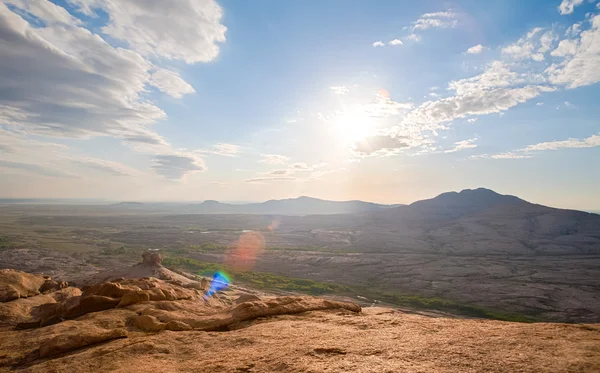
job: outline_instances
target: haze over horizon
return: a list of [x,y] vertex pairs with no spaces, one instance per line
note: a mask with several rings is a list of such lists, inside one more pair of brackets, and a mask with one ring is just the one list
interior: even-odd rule
[[358,200],[386,204],[409,203],[447,192],[482,187],[547,206],[600,212],[600,104],[600,2],[573,0],[506,1],[494,4],[464,0],[442,3],[436,1],[410,2],[239,2],[228,0],[129,1],[118,6],[108,0],[1,0],[0,5],[0,198],[97,198],[112,201],[260,201],[308,196],[335,201]]

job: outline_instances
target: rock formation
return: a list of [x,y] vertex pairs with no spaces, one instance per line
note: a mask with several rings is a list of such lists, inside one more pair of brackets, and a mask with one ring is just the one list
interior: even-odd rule
[[[179,282],[146,277],[93,284],[81,290],[69,287],[47,293],[0,303],[0,316],[3,308],[15,311],[4,316],[18,315],[25,330],[14,329],[14,323],[0,324],[0,373],[16,370],[31,372],[129,372],[192,371],[249,372],[284,371],[382,371],[454,371],[491,372],[514,371],[563,372],[573,371],[592,372],[600,370],[600,325],[524,324],[482,320],[469,320],[444,317],[435,318],[376,307],[363,310],[357,304],[307,296],[262,296],[231,288],[205,302],[203,292]],[[28,279],[34,284],[43,284],[45,279],[27,276],[22,273],[10,273],[16,279]],[[34,293],[35,286],[23,286],[25,294]]]

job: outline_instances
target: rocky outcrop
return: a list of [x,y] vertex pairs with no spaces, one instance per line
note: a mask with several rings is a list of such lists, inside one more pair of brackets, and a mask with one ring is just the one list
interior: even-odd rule
[[44,284],[45,280],[43,277],[34,275],[27,273],[10,269],[2,269],[0,272],[0,302],[8,302],[16,299],[34,296],[40,294],[39,288]]
[[97,328],[89,328],[84,330],[79,330],[74,333],[59,335],[42,344],[39,349],[39,357],[42,358],[52,357],[57,355],[62,354],[84,347],[104,342],[115,339],[128,337],[125,329],[116,329],[108,330]]
[[158,251],[152,250],[148,250],[142,254],[143,261],[142,264],[146,266],[160,266],[162,261],[162,256]]
[[179,302],[167,307],[162,304],[141,304],[132,309],[141,315],[131,319],[130,323],[145,331],[173,330],[159,324],[175,321],[188,325],[195,330],[209,331],[224,330],[236,328],[243,323],[254,320],[258,318],[297,314],[311,311],[328,310],[345,310],[357,313],[361,312],[361,307],[355,303],[334,301],[310,296],[287,296],[285,297],[271,297],[267,299],[244,302],[225,308],[207,308],[197,301]]
[[45,326],[57,323],[63,320],[74,319],[92,312],[97,312],[118,307],[125,307],[142,302],[188,299],[200,295],[194,290],[186,289],[157,279],[149,278],[135,280],[123,280],[119,282],[108,282],[84,288],[82,294],[65,300],[61,302],[41,304],[31,312],[31,319],[18,324],[17,327],[25,329]]
[[39,292],[43,294],[45,293],[52,292],[65,288],[69,286],[69,283],[64,281],[55,281],[49,278],[44,281],[44,282],[39,289]]

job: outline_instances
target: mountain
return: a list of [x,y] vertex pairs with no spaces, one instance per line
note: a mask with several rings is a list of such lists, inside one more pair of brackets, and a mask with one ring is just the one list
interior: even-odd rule
[[303,196],[297,198],[278,200],[271,200],[260,203],[237,204],[223,203],[213,200],[207,200],[201,203],[178,204],[174,203],[154,203],[146,204],[127,202],[122,202],[111,206],[118,208],[126,208],[169,211],[175,213],[198,214],[251,214],[274,215],[314,215],[358,213],[381,210],[401,206],[399,205],[385,205],[355,200],[353,201],[337,201],[325,200]]

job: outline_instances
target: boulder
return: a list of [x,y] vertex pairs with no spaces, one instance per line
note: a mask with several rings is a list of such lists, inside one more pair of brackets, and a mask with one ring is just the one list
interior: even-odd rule
[[67,282],[63,281],[55,281],[51,279],[46,279],[39,289],[39,292],[43,294],[50,292],[52,292],[68,287],[69,285]]
[[148,266],[160,266],[162,261],[162,256],[158,251],[152,250],[147,250],[149,251],[144,252],[142,256],[143,260],[143,265]]
[[158,332],[165,329],[165,323],[161,323],[157,318],[151,315],[139,315],[132,317],[130,321],[133,326],[143,331],[148,332]]
[[128,337],[126,330],[121,328],[117,329],[108,330],[95,327],[93,328],[89,327],[81,330],[76,329],[73,333],[59,335],[42,344],[39,349],[39,357],[43,358],[50,357],[65,353],[84,347],[104,342],[115,339]]
[[23,272],[10,269],[2,269],[0,272],[0,302],[8,302],[20,298],[24,298],[38,295],[40,287],[44,284],[45,280],[43,277]]
[[247,293],[240,295],[235,301],[235,304],[238,304],[246,302],[259,301],[261,300],[261,298],[253,294]]

